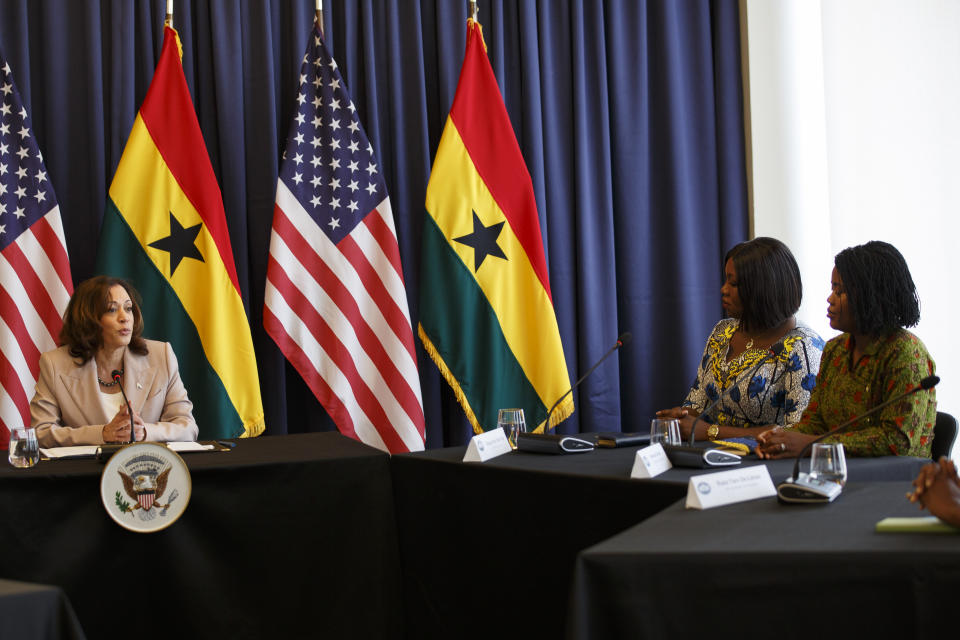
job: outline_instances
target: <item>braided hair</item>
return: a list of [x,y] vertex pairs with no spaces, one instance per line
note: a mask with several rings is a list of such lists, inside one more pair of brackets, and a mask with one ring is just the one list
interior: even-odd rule
[[845,249],[835,256],[835,264],[853,310],[853,315],[858,332],[867,335],[882,335],[895,329],[915,326],[920,320],[919,300],[915,285],[905,260],[900,252],[891,244],[880,241],[872,241],[865,244]]

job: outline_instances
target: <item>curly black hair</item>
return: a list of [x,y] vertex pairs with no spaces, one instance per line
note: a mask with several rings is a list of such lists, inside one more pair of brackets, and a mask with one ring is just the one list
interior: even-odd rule
[[919,299],[915,285],[905,260],[900,252],[891,244],[880,241],[872,241],[862,245],[846,248],[835,256],[835,264],[852,308],[858,332],[867,335],[882,335],[895,329],[915,326],[920,320]]
[[783,242],[769,237],[759,237],[752,240],[740,243],[731,248],[724,257],[724,266],[731,258],[737,275],[738,291],[743,308],[740,322],[744,329],[750,331],[763,331],[777,326],[795,314],[802,302],[802,283],[799,268],[793,254]]

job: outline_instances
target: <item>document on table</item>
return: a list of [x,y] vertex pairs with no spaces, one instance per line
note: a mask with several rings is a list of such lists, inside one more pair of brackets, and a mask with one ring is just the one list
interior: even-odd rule
[[83,446],[72,446],[48,448],[41,448],[40,451],[43,456],[49,459],[63,459],[76,458],[95,457],[99,445],[85,445]]
[[[66,459],[95,457],[99,445],[86,445],[82,446],[72,446],[48,448],[41,448],[40,451],[43,456],[49,459]],[[216,448],[214,444],[207,444],[189,441],[177,442],[158,443],[165,444],[170,449],[179,453],[206,451],[212,450]]]
[[887,517],[880,521],[876,525],[876,532],[882,532],[927,533],[956,533],[960,532],[957,528],[945,523],[935,516],[920,516],[916,517]]
[[187,452],[195,452],[211,450],[217,448],[212,444],[206,444],[198,442],[188,441],[174,441],[166,443],[167,447],[172,450],[180,453]]

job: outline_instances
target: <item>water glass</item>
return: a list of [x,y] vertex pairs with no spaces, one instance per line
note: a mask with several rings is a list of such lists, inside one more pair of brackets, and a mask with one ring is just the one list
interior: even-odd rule
[[8,449],[8,458],[11,465],[20,468],[33,467],[39,460],[39,448],[35,430],[29,427],[10,428],[10,437]]
[[518,433],[526,431],[525,421],[523,409],[515,408],[509,409],[500,409],[498,416],[498,427],[502,428],[512,448],[516,450]]
[[659,442],[663,445],[681,445],[679,421],[676,419],[664,419],[656,418],[651,421],[650,442],[651,446]]
[[842,444],[815,443],[812,448],[809,479],[819,481],[831,481],[844,486],[847,476],[847,471],[843,446]]

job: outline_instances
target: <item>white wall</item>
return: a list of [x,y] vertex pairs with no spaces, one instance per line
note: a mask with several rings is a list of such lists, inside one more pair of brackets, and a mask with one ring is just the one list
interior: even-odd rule
[[960,348],[953,327],[959,316],[954,255],[960,255],[956,242],[960,231],[960,2],[951,0],[746,0],[754,192],[754,234],[781,237],[795,252],[804,276],[805,298],[800,317],[827,338],[833,335],[824,317],[833,255],[843,248],[877,238],[894,244],[904,254],[919,289],[922,320],[915,330],[933,354],[942,383],[938,388],[938,408],[960,416]]

